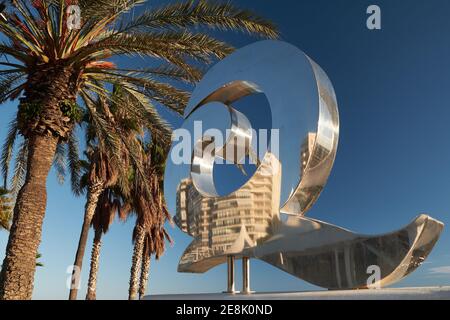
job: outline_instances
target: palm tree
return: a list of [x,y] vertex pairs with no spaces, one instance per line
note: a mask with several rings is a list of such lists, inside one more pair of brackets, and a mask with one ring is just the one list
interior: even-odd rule
[[[204,0],[179,2],[147,11],[132,19],[125,13],[145,0],[78,0],[83,20],[79,30],[68,28],[67,0],[8,0],[9,7],[0,20],[0,31],[9,41],[0,44],[0,56],[12,58],[0,64],[7,68],[0,71],[0,103],[20,98],[15,130],[27,139],[27,164],[25,181],[17,197],[11,230],[1,274],[0,299],[30,299],[32,295],[35,269],[35,258],[40,241],[46,206],[46,187],[47,177],[59,144],[69,139],[83,111],[88,112],[93,123],[104,131],[109,140],[122,139],[114,135],[111,124],[98,116],[94,106],[95,97],[99,96],[108,101],[108,84],[121,84],[136,101],[139,108],[126,111],[138,118],[149,120],[148,127],[154,129],[154,123],[161,120],[150,101],[159,103],[178,114],[182,113],[189,96],[188,92],[174,84],[166,82],[163,78],[196,82],[201,76],[201,71],[195,66],[208,64],[215,58],[222,58],[234,50],[231,46],[208,35],[197,27],[207,27],[222,30],[236,30],[271,38],[277,37],[277,31],[272,24],[248,11],[238,9],[229,3],[222,4]],[[120,55],[144,56],[157,59],[158,66],[144,69],[124,69],[103,60]]]
[[[143,295],[146,289],[150,264],[150,255],[155,254],[158,259],[164,250],[165,239],[172,241],[164,227],[166,222],[172,222],[163,197],[163,179],[165,164],[168,153],[168,149],[160,146],[159,144],[153,141],[147,148],[146,153],[147,156],[146,169],[147,176],[150,184],[151,191],[150,195],[141,192],[142,186],[135,183],[131,193],[131,207],[137,216],[135,227],[133,233],[134,251],[133,249],[132,264],[130,273],[129,294],[129,299],[132,300],[136,299],[138,291],[138,286]],[[141,279],[139,284],[139,271],[141,271]]]
[[[88,161],[83,161],[85,173],[81,178],[80,186],[88,190],[84,220],[74,265],[81,269],[89,228],[92,224],[95,230],[94,243],[91,258],[91,267],[87,298],[94,299],[95,295],[96,276],[100,251],[102,233],[106,233],[108,229],[116,211],[122,212],[120,197],[128,195],[132,170],[144,171],[141,162],[143,158],[142,140],[145,135],[145,123],[140,119],[133,119],[128,113],[124,113],[116,104],[108,105],[100,98],[97,103],[98,107],[98,112],[106,115],[113,116],[114,128],[126,143],[118,146],[122,149],[118,150],[104,143],[103,133],[92,126],[88,120],[86,141],[88,146],[86,154]],[[114,86],[112,95],[115,100],[120,99],[131,106],[134,102],[120,86]],[[167,144],[170,140],[170,128],[160,123],[161,137]],[[78,284],[70,290],[70,299],[76,299]],[[73,278],[73,282],[79,280]]]
[[[85,165],[87,171],[79,185],[87,188],[87,199],[83,224],[75,259],[74,265],[81,271],[84,254],[89,231],[101,195],[108,188],[115,186],[121,193],[126,195],[129,191],[130,164],[139,172],[143,172],[143,168],[140,162],[142,158],[141,137],[145,135],[145,122],[140,119],[134,119],[130,114],[125,112],[114,103],[108,105],[101,97],[97,102],[97,112],[114,124],[113,131],[121,137],[121,143],[107,144],[103,133],[86,118],[87,128],[86,140],[88,145],[86,154],[88,159]],[[119,86],[115,85],[112,93],[114,102],[120,99],[121,103],[127,103],[131,109],[133,101],[127,92]],[[168,142],[170,138],[170,128],[162,123],[155,123],[162,140]],[[69,299],[76,299],[79,284],[77,279],[73,273],[72,278],[72,287],[70,291]]]
[[141,191],[144,187],[131,178],[127,181],[132,185],[128,195],[124,195],[122,187],[114,186],[104,190],[98,202],[92,222],[95,232],[94,241],[91,256],[91,265],[86,300],[96,300],[96,287],[102,234],[107,232],[117,212],[123,222],[133,210],[138,216],[133,234],[133,241],[135,245],[132,266],[132,274],[130,282],[130,299],[134,299],[136,295],[139,269],[141,270],[141,276],[139,284],[140,297],[145,293],[149,274],[150,258],[153,253],[157,259],[164,253],[166,240],[172,241],[164,227],[165,222],[170,221],[170,216],[165,205],[162,194],[163,174],[168,149],[161,148],[155,143],[151,143],[146,152],[147,163],[145,167],[152,192],[149,197]]
[[[94,191],[99,188],[100,190],[117,180],[116,176],[120,170],[110,169],[113,164],[119,168],[123,168],[125,159],[114,155],[107,159],[107,151],[113,152],[121,154],[117,148],[121,145],[117,143],[109,147],[105,146],[103,133],[96,128],[89,120],[89,113],[82,117],[82,123],[86,125],[86,141],[88,141],[88,147],[86,152],[87,158],[91,160],[91,166],[88,166],[86,161],[80,161],[78,154],[78,143],[72,133],[67,142],[60,142],[57,147],[56,153],[53,162],[60,183],[63,183],[65,179],[67,166],[69,166],[71,175],[72,185],[72,190],[76,195],[80,195],[86,188],[88,191],[87,203],[84,224],[89,227],[91,222],[90,218],[92,209],[97,205],[94,199],[98,198],[98,194]],[[16,156],[14,172],[11,182],[11,197],[15,199],[25,180],[26,175],[28,147],[28,142],[25,137],[20,145],[19,150]],[[3,146],[1,163],[5,187],[7,183],[7,178],[13,150],[17,138],[17,132],[15,129],[16,123],[14,120],[10,126],[10,131]],[[111,111],[100,98],[95,105],[98,117],[106,119],[111,113]],[[125,127],[122,123],[127,125],[132,122],[125,123],[130,119],[123,116],[118,120],[123,121],[113,128],[118,132],[122,128],[122,134]],[[84,227],[80,237],[84,242],[80,240],[80,244],[83,244],[83,253],[87,236],[87,231]],[[117,97],[119,89],[115,87],[113,92]],[[117,119],[109,119],[113,123]],[[41,256],[38,252],[37,259]],[[163,129],[168,131],[168,127]],[[82,172],[86,172],[82,177]],[[39,263],[35,266],[40,266]]]

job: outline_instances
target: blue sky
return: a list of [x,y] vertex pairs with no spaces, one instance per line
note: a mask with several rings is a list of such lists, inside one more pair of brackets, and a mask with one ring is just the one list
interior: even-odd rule
[[[450,226],[450,89],[450,42],[448,38],[450,2],[443,0],[422,1],[338,0],[273,1],[241,0],[232,2],[252,9],[275,22],[282,32],[282,39],[297,46],[310,56],[327,72],[336,90],[341,118],[340,141],[336,162],[327,186],[309,215],[361,233],[375,234],[395,230],[407,224],[420,213],[427,213]],[[81,225],[85,199],[73,197],[68,185],[60,186],[53,172],[48,180],[49,198],[40,250],[45,267],[37,270],[33,297],[37,299],[66,299],[68,295],[66,269],[73,261]],[[223,291],[226,283],[224,265],[202,275],[180,274],[176,272],[178,260],[191,238],[174,228],[170,230],[176,244],[157,262],[152,264],[149,287],[149,294]],[[127,224],[115,223],[105,238],[100,263],[97,296],[101,299],[123,299],[127,297],[128,283],[132,248],[130,235],[135,221],[131,219]],[[426,264],[396,286],[450,285],[450,257],[450,231],[446,228]],[[261,262],[252,261],[252,288],[257,291],[285,291],[318,289]],[[382,31],[369,31],[366,27],[366,7],[377,3],[382,9]],[[0,139],[4,139],[7,124],[15,113],[16,104],[9,103],[1,107],[0,120]],[[226,34],[222,38],[240,47],[255,40],[242,36]],[[89,248],[86,255],[79,298],[84,298],[89,264]],[[6,232],[0,232],[0,259],[3,259],[7,236]],[[176,128],[181,124],[180,119],[168,118]],[[143,60],[134,60],[132,64],[144,64]],[[153,5],[167,1],[149,1]]]

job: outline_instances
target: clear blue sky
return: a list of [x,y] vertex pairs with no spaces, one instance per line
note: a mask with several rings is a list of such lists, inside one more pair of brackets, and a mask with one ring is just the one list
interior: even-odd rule
[[[361,233],[384,233],[404,226],[420,213],[427,213],[448,224],[426,264],[396,286],[450,285],[450,140],[450,38],[449,0],[416,1],[346,0],[269,1],[240,0],[233,2],[252,9],[275,22],[282,32],[282,39],[299,47],[321,65],[333,82],[338,98],[341,121],[341,137],[336,162],[328,184],[319,200],[310,212],[308,216],[336,224]],[[84,199],[72,197],[69,185],[59,186],[53,172],[48,180],[49,198],[40,250],[45,268],[39,268],[36,274],[34,299],[67,299],[67,267],[72,264],[82,220]],[[176,270],[179,258],[192,239],[174,228],[170,230],[176,242],[159,262],[152,264],[148,293],[220,292],[226,287],[225,267],[219,267],[203,275],[178,274]],[[97,296],[101,299],[123,299],[127,297],[128,283],[132,249],[131,236],[134,220],[125,224],[116,223],[105,237],[100,264]],[[258,291],[282,291],[318,289],[261,262],[253,261],[252,266],[252,288]],[[369,31],[366,27],[366,7],[377,3],[382,9],[382,31]],[[0,139],[4,139],[7,124],[15,113],[16,104],[1,105],[0,120]],[[254,40],[245,37],[227,34],[222,37],[239,47]],[[90,249],[85,257],[80,299],[85,296]],[[0,232],[0,259],[3,259],[7,236],[6,232]],[[180,120],[169,118],[175,127],[180,125]],[[434,269],[446,266],[439,273]],[[163,1],[149,1],[154,5]],[[143,64],[139,59],[132,64]]]

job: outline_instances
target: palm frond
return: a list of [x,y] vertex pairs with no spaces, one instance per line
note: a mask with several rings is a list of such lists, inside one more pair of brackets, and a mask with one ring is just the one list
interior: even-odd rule
[[55,169],[59,184],[63,184],[65,180],[67,164],[66,161],[66,144],[64,143],[58,143],[53,162],[53,165]]
[[118,32],[142,31],[167,29],[172,30],[178,30],[193,27],[203,26],[222,31],[244,31],[249,34],[272,39],[278,38],[279,34],[275,25],[269,21],[248,10],[238,8],[230,2],[222,2],[199,0],[201,1],[188,0],[190,1],[179,2],[154,9],[145,12],[137,18],[122,27]]
[[16,59],[21,62],[26,63],[31,63],[32,59],[32,57],[28,55],[21,50],[19,50],[1,42],[0,47],[0,53],[6,55],[6,56],[10,56]]
[[11,162],[14,150],[14,147],[18,133],[18,129],[17,120],[13,119],[10,123],[8,133],[2,148],[2,151],[0,163],[4,184],[4,188],[7,188],[7,183],[9,171],[9,167]]
[[115,69],[115,71],[124,72],[131,76],[137,77],[150,75],[166,79],[185,82],[194,84],[201,80],[204,73],[204,71],[198,68],[193,66],[188,70],[187,70],[176,65],[161,64],[160,66],[152,68],[138,69]]
[[28,157],[28,140],[25,139],[21,144],[17,153],[14,171],[11,183],[11,193],[14,198],[16,198],[25,181],[27,169]]
[[143,110],[142,113],[145,127],[149,129],[152,139],[156,139],[164,143],[169,144],[171,140],[172,130],[169,124],[164,120],[160,116],[148,99],[144,94],[142,94],[135,89],[124,86],[124,89],[128,92],[131,105]]
[[[89,111],[89,121],[92,125],[96,127],[98,140],[101,144],[105,144],[106,149],[110,150],[111,154],[118,156],[120,153],[121,148],[120,145],[120,138],[115,132],[114,128],[113,123],[107,121],[103,115],[99,113],[97,109],[96,104],[91,94],[85,90],[81,90],[81,96],[85,105]],[[89,88],[98,94],[108,96],[104,89],[92,83]]]
[[190,97],[190,93],[186,91],[177,88],[167,83],[157,81],[148,77],[135,77],[123,74],[104,71],[101,73],[91,73],[92,78],[101,81],[108,82],[114,85],[121,85],[129,92],[135,91],[144,95],[150,99],[159,103],[171,110],[181,115],[182,115]]
[[81,180],[82,174],[82,166],[79,155],[78,141],[74,132],[73,131],[69,137],[67,144],[68,151],[67,152],[67,157],[69,165],[72,192],[77,196],[82,195],[83,191]]
[[19,83],[23,80],[24,74],[24,73],[13,70],[13,71],[8,72],[3,70],[0,74],[0,104],[13,97],[14,97],[15,89],[19,87],[20,87]]
[[165,60],[171,62],[180,58],[191,58],[204,63],[210,63],[212,57],[220,59],[235,51],[233,47],[227,44],[205,34],[200,33],[196,34],[185,31],[177,32],[167,31],[162,33],[152,32],[114,35],[82,48],[69,60],[75,64],[94,59],[96,60],[108,57],[112,55],[146,56]]
[[126,12],[140,4],[144,3],[146,0],[79,0],[78,3],[85,19],[100,19],[106,17],[108,17]]

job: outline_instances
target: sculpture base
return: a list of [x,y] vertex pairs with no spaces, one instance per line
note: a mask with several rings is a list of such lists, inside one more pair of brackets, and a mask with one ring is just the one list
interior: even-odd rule
[[264,293],[242,294],[231,294],[223,293],[201,294],[155,295],[144,296],[144,300],[450,300],[450,286],[445,287],[428,287],[406,288],[392,288],[365,290],[331,291],[292,292],[278,293]]
[[240,291],[223,291],[222,294],[227,295],[235,295],[240,294]]

